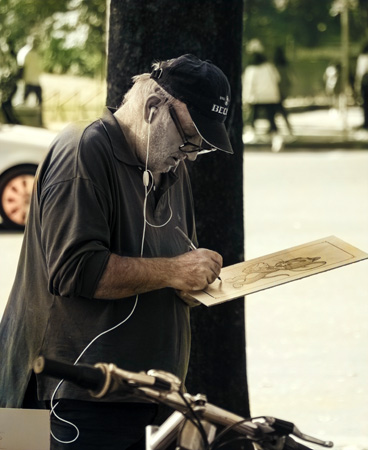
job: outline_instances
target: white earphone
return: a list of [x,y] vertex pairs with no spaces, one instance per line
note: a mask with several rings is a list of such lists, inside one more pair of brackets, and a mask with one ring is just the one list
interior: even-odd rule
[[[153,177],[152,173],[148,168],[148,164],[150,129],[148,131],[147,152],[145,168],[143,175],[143,183],[145,190],[145,196],[143,210],[144,223],[142,236],[140,256],[143,257],[143,250],[145,239],[147,225],[154,228],[161,228],[167,225],[171,220],[173,216],[173,213],[170,202],[170,191],[169,194],[169,198],[168,203],[170,212],[168,220],[164,223],[159,225],[155,225],[148,222],[146,214],[148,193],[149,194],[153,187]],[[51,436],[58,442],[65,444],[70,444],[76,441],[79,437],[79,429],[75,424],[64,419],[57,414],[55,410],[59,403],[54,404],[56,394],[61,386],[64,382],[63,378],[56,387],[51,397],[51,409],[50,414],[52,414],[60,421],[74,428],[76,435],[68,441],[64,441],[60,439],[50,430]],[[73,364],[77,364],[82,357],[86,352],[98,339],[123,325],[131,318],[135,311],[138,303],[139,294],[137,294],[132,308],[128,315],[121,321],[107,330],[104,331],[93,338],[83,350]],[[155,106],[151,106],[148,119],[148,123],[151,124],[152,118],[158,108]],[[102,121],[100,122],[104,128],[108,136],[106,128]]]
[[151,123],[153,115],[154,115],[156,110],[157,110],[157,107],[153,106],[150,109],[150,114],[148,120],[149,123]]
[[[143,185],[146,187],[148,187],[150,183],[150,178],[149,171],[147,168],[149,146],[147,146],[147,153],[146,168],[143,174]],[[157,109],[157,107],[156,106],[152,106],[151,108],[150,106],[150,112],[148,120],[148,123],[151,124],[152,119]]]
[[143,173],[143,185],[146,187],[148,187],[150,183],[150,178],[148,169],[147,171],[146,169]]
[[[153,225],[148,222],[146,217],[147,197],[153,186],[153,180],[150,188],[149,189],[150,182],[150,178],[154,179],[148,168],[149,141],[150,133],[150,129],[149,127],[147,147],[147,154],[145,168],[143,175],[143,184],[145,188],[145,195],[143,211],[144,221],[143,234],[142,232],[141,250],[140,254],[143,258],[143,249],[145,240],[146,228],[147,224],[152,227],[157,228],[163,227],[169,223],[173,215],[169,196],[169,203],[170,215],[168,220],[164,224],[158,225]],[[50,429],[50,433],[56,441],[65,444],[70,444],[75,442],[79,437],[80,432],[77,426],[73,423],[64,419],[57,414],[55,410],[59,402],[54,404],[56,394],[60,387],[64,383],[64,378],[58,384],[53,393],[51,399],[51,409],[50,414],[52,414],[60,421],[74,428],[76,433],[74,438],[68,441],[59,440]],[[128,315],[121,321],[115,325],[94,337],[82,351],[74,363],[74,365],[78,363],[87,350],[99,339],[103,336],[118,328],[127,322],[133,315],[138,304],[139,294],[137,294],[132,308]],[[148,121],[150,125],[153,116],[158,108],[155,106],[151,106]],[[108,134],[105,126],[101,120],[102,124]]]

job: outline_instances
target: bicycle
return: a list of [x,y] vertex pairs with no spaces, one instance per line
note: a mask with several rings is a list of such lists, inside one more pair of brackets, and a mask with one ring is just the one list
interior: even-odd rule
[[[333,442],[319,439],[302,433],[293,423],[272,417],[264,416],[253,418],[245,418],[207,402],[206,396],[202,394],[193,395],[181,392],[181,380],[171,373],[157,370],[150,370],[146,372],[131,372],[122,369],[113,364],[99,363],[93,366],[81,364],[74,365],[48,359],[41,356],[34,362],[34,371],[38,374],[42,373],[49,376],[69,381],[89,390],[91,397],[102,398],[112,392],[123,391],[134,395],[142,400],[165,404],[175,410],[161,426],[146,426],[146,450],[165,450],[176,438],[177,442],[177,449],[186,450],[214,450],[221,447],[225,448],[229,442],[245,439],[251,441],[255,450],[313,450],[294,439],[291,435],[300,440],[329,448],[333,447]],[[230,431],[235,432],[237,437],[225,440]],[[217,434],[217,426],[223,427],[221,431]]]

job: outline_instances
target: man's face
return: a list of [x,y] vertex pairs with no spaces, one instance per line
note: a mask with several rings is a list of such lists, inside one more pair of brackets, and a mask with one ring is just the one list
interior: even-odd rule
[[[148,168],[155,173],[162,173],[167,172],[171,169],[175,169],[181,161],[187,158],[191,160],[195,160],[197,156],[197,152],[191,153],[184,153],[179,150],[179,146],[184,143],[169,113],[168,105],[164,104],[158,108],[157,116],[150,126],[150,130],[148,164]],[[187,139],[196,144],[200,145],[201,139],[196,130],[185,104],[176,101],[174,107],[184,132]]]

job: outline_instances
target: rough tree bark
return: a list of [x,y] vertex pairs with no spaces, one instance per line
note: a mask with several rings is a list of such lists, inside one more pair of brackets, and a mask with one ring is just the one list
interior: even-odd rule
[[[229,79],[232,91],[232,102],[227,122],[235,154],[231,156],[219,152],[201,157],[190,167],[195,201],[198,236],[201,246],[215,250],[223,255],[225,266],[244,260],[243,195],[243,155],[241,99],[241,60],[243,0],[111,0],[109,26],[107,81],[108,85],[107,105],[119,106],[123,94],[129,89],[132,75],[150,71],[151,63],[155,60],[169,59],[185,53],[192,53],[203,59],[210,59],[223,70]],[[249,406],[246,373],[244,314],[244,300],[240,299],[229,303],[209,308],[202,306],[192,310],[192,349],[190,369],[187,380],[188,391],[193,393],[200,392],[206,394],[210,402],[226,408],[245,416],[249,416]]]

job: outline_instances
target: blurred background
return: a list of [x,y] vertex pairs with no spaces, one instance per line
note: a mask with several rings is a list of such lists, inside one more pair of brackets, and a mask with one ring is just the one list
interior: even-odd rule
[[[250,41],[257,38],[263,43],[268,58],[272,60],[277,47],[283,48],[290,63],[290,68],[293,75],[293,81],[290,91],[290,95],[298,104],[311,103],[318,105],[327,104],[324,79],[325,70],[331,63],[340,64],[347,73],[343,74],[349,87],[348,92],[352,95],[357,57],[368,36],[368,2],[364,0],[328,0],[300,1],[278,0],[273,1],[261,0],[245,0],[244,29],[244,44],[246,49]],[[248,54],[245,50],[244,66],[247,64]],[[290,100],[290,104],[295,103]]]
[[[50,129],[59,129],[63,123],[78,119],[87,119],[96,117],[104,106],[106,97],[105,76],[106,53],[105,49],[106,35],[106,0],[100,0],[63,0],[59,1],[45,0],[26,1],[12,0],[0,0],[0,61],[2,86],[17,81],[17,90],[13,93],[12,102],[16,115],[22,125],[44,126]],[[32,48],[36,50],[38,61],[33,60],[32,72],[40,71],[39,82],[42,89],[42,106],[32,92],[24,102],[25,81],[24,55]]]
[[[22,76],[22,53],[35,39],[42,67],[40,79],[43,96],[43,123],[48,128],[60,128],[60,123],[80,117],[87,118],[96,114],[104,104],[106,96],[104,83],[106,55],[106,0],[44,0],[0,0],[0,34],[1,80],[2,88],[15,77],[19,89],[13,94],[12,101],[16,114],[23,124],[40,125],[40,117],[36,117],[37,103],[31,94],[24,103],[24,80]],[[347,96],[346,103],[352,105],[359,101],[353,90],[357,56],[368,37],[368,0],[244,0],[244,42],[243,68],[249,63],[250,43],[259,40],[269,60],[273,60],[276,48],[282,49],[288,62],[292,81],[285,105],[290,108],[323,107],[331,105],[326,91],[326,68],[333,64],[340,68],[340,81],[344,86],[344,92]]]

